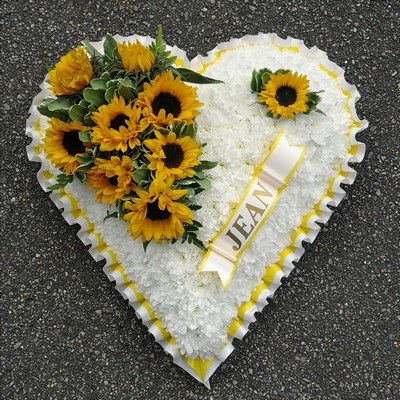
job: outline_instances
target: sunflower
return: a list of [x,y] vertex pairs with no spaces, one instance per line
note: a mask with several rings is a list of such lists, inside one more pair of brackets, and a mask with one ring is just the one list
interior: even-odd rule
[[268,110],[275,117],[281,116],[286,119],[287,118],[295,119],[295,114],[307,112],[308,108],[307,104],[309,91],[308,86],[309,82],[306,77],[297,73],[287,72],[285,73],[279,72],[276,74],[270,74],[270,79],[265,85],[263,90],[261,91],[259,99],[260,102],[266,103]]
[[165,135],[155,130],[156,139],[149,139],[144,141],[144,145],[153,152],[145,156],[150,162],[148,169],[157,171],[157,175],[161,178],[171,177],[175,179],[181,179],[194,176],[195,172],[192,168],[200,164],[200,162],[197,158],[202,154],[200,147],[191,137],[187,136],[177,139],[175,133],[171,131]]
[[113,156],[109,159],[95,158],[95,165],[87,172],[87,176],[86,178],[89,184],[89,189],[96,189],[95,197],[99,202],[112,204],[124,196],[129,194],[136,189],[131,177],[133,170],[132,160],[127,156],[123,156],[122,159],[116,156]]
[[124,219],[129,222],[128,228],[134,240],[141,236],[142,242],[147,242],[153,239],[158,243],[163,240],[177,239],[183,234],[184,230],[183,223],[192,224],[193,212],[185,205],[176,201],[186,194],[187,190],[172,190],[170,187],[173,182],[172,178],[166,181],[156,178],[151,184],[148,191],[142,190],[135,191],[139,197],[125,203],[124,205],[130,212],[124,215]]
[[101,106],[98,111],[93,113],[92,120],[97,125],[93,127],[92,142],[96,144],[100,144],[100,151],[107,151],[120,150],[125,153],[128,148],[132,149],[141,144],[137,136],[143,130],[144,126],[140,119],[141,117],[141,109],[130,104],[126,104],[123,97],[115,96],[109,104]]
[[144,90],[139,95],[135,104],[143,108],[143,112],[147,124],[154,124],[157,128],[166,126],[173,122],[185,121],[189,124],[193,123],[194,118],[201,113],[195,109],[204,105],[197,100],[197,89],[183,83],[179,77],[174,78],[172,71],[164,72],[149,83],[144,83]]
[[149,49],[144,46],[138,41],[134,43],[118,43],[118,52],[121,57],[122,63],[124,67],[127,71],[136,72],[140,71],[145,73],[150,71],[155,61],[155,56]]
[[55,66],[49,73],[48,83],[50,84],[50,89],[57,95],[72,95],[77,93],[86,87],[93,77],[93,67],[83,47],[79,47],[72,50],[61,58],[59,62]]
[[84,126],[81,122],[74,121],[67,123],[52,117],[49,121],[50,126],[46,130],[44,141],[44,149],[53,164],[58,168],[62,168],[67,176],[74,173],[79,165],[78,161],[76,160],[75,156],[85,153],[86,147],[90,147],[90,143],[83,143],[79,138],[79,133],[90,128]]

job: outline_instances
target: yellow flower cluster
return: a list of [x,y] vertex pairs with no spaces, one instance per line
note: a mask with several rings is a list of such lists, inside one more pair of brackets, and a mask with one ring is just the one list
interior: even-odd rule
[[[125,212],[123,216],[134,239],[141,237],[143,242],[176,239],[184,233],[184,224],[192,224],[193,211],[181,202],[188,190],[173,187],[176,181],[192,177],[196,174],[194,168],[200,164],[201,146],[189,135],[180,137],[172,130],[174,125],[184,122],[186,126],[191,125],[199,114],[198,108],[203,105],[197,99],[197,89],[188,85],[166,69],[143,84],[142,89],[135,98],[128,100],[116,91],[110,101],[96,108],[90,115],[91,122],[88,127],[78,121],[62,121],[54,117],[50,119],[44,142],[44,149],[54,165],[62,170],[66,176],[80,173],[80,157],[86,160],[88,148],[94,155],[89,168],[85,169],[83,179],[87,181],[89,189],[95,190],[95,200],[112,205],[122,205]],[[83,48],[76,48],[63,57],[49,73],[48,83],[56,96],[79,95],[90,83],[94,75],[92,63]],[[156,60],[154,53],[137,41],[136,43],[119,43],[116,47],[117,55],[116,61],[121,63],[126,73],[133,74],[149,73]],[[147,183],[143,188],[134,178],[134,173],[147,171]],[[88,142],[82,142],[83,138],[88,138]]]

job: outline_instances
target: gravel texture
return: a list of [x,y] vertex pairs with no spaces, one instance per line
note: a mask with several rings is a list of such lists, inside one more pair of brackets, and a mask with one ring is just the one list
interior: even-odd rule
[[[280,0],[192,1],[92,1],[4,0],[1,4],[1,74],[2,100],[0,104],[1,140],[1,206],[2,307],[1,396],[5,399],[206,399],[210,400],[243,399],[400,399],[399,260],[400,182],[398,137],[400,129],[398,108],[399,82],[399,1],[374,1]],[[45,68],[84,39],[99,40],[107,33],[154,35],[157,24],[162,24],[166,41],[186,50],[190,58],[207,52],[224,40],[260,32],[275,32],[282,37],[290,36],[304,40],[307,46],[317,46],[328,53],[330,59],[345,69],[347,80],[358,87],[362,98],[357,104],[358,117],[368,119],[371,126],[357,137],[368,145],[365,160],[355,167],[359,174],[341,205],[291,275],[277,292],[271,304],[260,314],[243,341],[235,341],[236,350],[220,367],[211,379],[210,391],[179,368],[154,340],[101,271],[102,264],[94,262],[76,235],[78,226],[69,226],[36,181],[37,164],[28,161],[24,148],[30,141],[25,135],[25,124],[30,104],[45,74]]]

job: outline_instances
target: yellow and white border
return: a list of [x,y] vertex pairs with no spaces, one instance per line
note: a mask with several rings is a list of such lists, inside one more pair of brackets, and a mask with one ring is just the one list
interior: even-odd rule
[[[242,46],[268,42],[283,52],[299,52],[319,60],[321,68],[330,78],[334,79],[346,98],[346,109],[352,119],[347,134],[350,149],[342,162],[337,176],[330,181],[327,191],[308,213],[304,215],[301,223],[292,233],[290,245],[283,249],[278,262],[265,267],[264,281],[252,291],[249,301],[242,303],[237,311],[237,315],[228,328],[228,339],[225,345],[212,360],[190,359],[182,355],[174,339],[165,329],[161,320],[157,318],[148,301],[137,290],[134,282],[129,280],[126,273],[114,254],[96,231],[82,210],[78,208],[77,200],[62,190],[51,193],[50,198],[62,212],[63,217],[70,224],[78,223],[81,227],[77,235],[85,245],[91,245],[89,252],[96,261],[105,259],[106,263],[103,269],[110,281],[114,281],[118,290],[134,309],[138,318],[142,320],[156,340],[173,358],[174,362],[209,388],[209,378],[234,349],[232,344],[233,338],[242,339],[247,332],[250,324],[255,321],[255,312],[261,311],[267,304],[267,298],[272,297],[276,289],[280,286],[282,277],[287,277],[294,267],[293,262],[298,262],[305,250],[302,246],[302,241],[313,242],[321,229],[318,223],[326,223],[333,212],[329,206],[337,207],[345,194],[340,184],[353,184],[357,173],[350,167],[349,163],[361,162],[365,152],[365,145],[356,140],[356,134],[368,126],[367,120],[360,121],[356,113],[355,104],[359,97],[357,89],[346,82],[343,70],[328,59],[326,53],[314,47],[309,50],[302,41],[290,38],[282,39],[274,34],[260,34],[253,36],[247,36],[220,44],[205,57],[198,56],[190,62],[183,51],[175,47],[170,48],[173,54],[178,57],[177,64],[204,73],[208,66],[216,62],[223,53]],[[40,115],[36,108],[44,98],[49,95],[47,85],[43,83],[39,94],[34,98],[27,123],[26,133],[33,141],[26,147],[29,160],[42,163],[37,175],[38,181],[44,190],[55,182],[54,176],[50,171],[50,165],[41,148],[41,140],[45,118]],[[118,41],[132,41],[139,40],[146,45],[152,42],[153,38],[134,35],[130,37],[113,36]],[[91,43],[100,51],[103,42]]]

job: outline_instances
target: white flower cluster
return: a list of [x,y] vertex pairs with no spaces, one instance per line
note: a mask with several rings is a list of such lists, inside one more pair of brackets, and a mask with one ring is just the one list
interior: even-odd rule
[[[244,40],[236,49],[221,52],[218,59],[206,68],[205,75],[225,81],[220,85],[203,85],[198,88],[199,100],[204,103],[198,121],[198,141],[207,143],[202,158],[219,163],[217,167],[209,171],[213,187],[197,196],[197,203],[203,205],[194,218],[204,225],[197,236],[205,243],[213,237],[227,219],[251,180],[253,170],[262,160],[282,128],[291,145],[304,145],[308,148],[301,164],[281,196],[270,216],[241,258],[229,287],[225,292],[216,273],[199,273],[198,269],[204,254],[192,245],[186,244],[150,243],[145,253],[140,240],[132,241],[125,222],[114,219],[103,220],[108,206],[95,202],[93,192],[76,180],[65,188],[78,200],[79,205],[113,252],[132,281],[149,302],[157,317],[161,319],[168,332],[175,338],[182,353],[189,357],[211,358],[221,350],[227,337],[227,330],[241,303],[248,300],[251,292],[261,281],[266,266],[277,261],[279,253],[288,245],[291,233],[326,191],[329,179],[337,175],[337,167],[350,147],[346,135],[351,115],[345,109],[345,97],[336,81],[320,68],[318,59],[304,56],[301,52],[283,51],[270,43],[247,45]],[[265,107],[256,102],[256,97],[249,89],[252,71],[266,67],[273,70],[284,67],[308,76],[311,91],[324,90],[318,107],[326,114],[299,115],[295,120],[274,120],[267,117]]]

